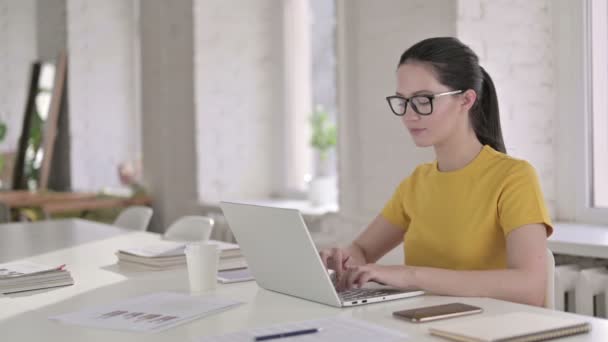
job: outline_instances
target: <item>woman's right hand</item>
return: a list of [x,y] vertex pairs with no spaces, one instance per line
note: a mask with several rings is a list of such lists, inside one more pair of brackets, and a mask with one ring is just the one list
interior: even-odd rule
[[339,280],[346,270],[348,266],[352,266],[351,253],[347,249],[339,248],[333,248],[325,249],[320,252],[320,256],[323,263],[326,269],[330,269],[336,271],[336,279]]

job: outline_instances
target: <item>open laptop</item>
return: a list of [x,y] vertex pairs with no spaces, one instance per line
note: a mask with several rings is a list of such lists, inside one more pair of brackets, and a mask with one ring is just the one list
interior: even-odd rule
[[260,287],[277,292],[329,305],[337,307],[353,306],[420,295],[425,292],[419,290],[407,291],[390,288],[361,288],[338,293],[335,288],[329,275],[322,262],[299,210],[221,201],[220,205],[229,225],[239,244],[254,277]]

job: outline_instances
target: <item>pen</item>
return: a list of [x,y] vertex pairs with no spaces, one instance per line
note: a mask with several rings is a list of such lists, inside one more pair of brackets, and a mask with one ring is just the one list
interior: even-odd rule
[[316,333],[321,331],[321,328],[313,328],[311,329],[306,329],[280,333],[267,335],[257,336],[255,337],[254,341],[264,341],[274,339],[289,337],[301,335],[308,334]]

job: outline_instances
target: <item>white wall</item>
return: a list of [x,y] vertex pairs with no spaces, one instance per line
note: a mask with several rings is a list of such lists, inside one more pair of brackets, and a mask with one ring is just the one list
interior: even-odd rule
[[196,140],[198,163],[198,185],[199,199],[206,203],[217,203],[220,199],[233,198],[266,198],[276,189],[280,175],[282,124],[283,116],[282,21],[283,8],[281,0],[241,1],[198,0],[194,5],[195,46],[196,120]]
[[386,104],[385,97],[395,92],[395,72],[400,55],[410,46],[422,39],[435,36],[452,36],[456,34],[456,2],[447,0],[423,1],[384,1],[380,7],[377,2],[359,0],[355,1],[338,1],[338,26],[339,120],[340,139],[339,144],[340,209],[345,223],[341,230],[361,228],[377,215],[401,180],[407,176],[420,163],[432,160],[434,156],[432,149],[420,149],[414,146],[400,119],[394,116]]
[[4,121],[8,127],[7,135],[0,145],[0,151],[16,151],[20,137],[30,76],[30,67],[37,57],[36,0],[24,0],[20,1],[8,0],[0,0],[0,120]]
[[79,190],[98,190],[105,186],[118,185],[117,166],[123,161],[139,157],[137,149],[139,145],[140,134],[137,123],[139,114],[136,110],[136,91],[135,68],[137,24],[135,20],[134,1],[116,0],[101,1],[89,0],[67,0],[67,23],[69,54],[68,71],[72,174],[72,188]]
[[555,58],[554,54],[552,4],[551,0],[459,0],[458,5],[458,36],[464,43],[469,45],[480,56],[480,64],[488,71],[496,86],[499,102],[504,139],[509,154],[529,161],[537,170],[550,212],[554,213],[556,194],[556,163],[554,153],[557,137],[556,130],[557,116],[554,103],[557,92],[556,77],[554,69]]

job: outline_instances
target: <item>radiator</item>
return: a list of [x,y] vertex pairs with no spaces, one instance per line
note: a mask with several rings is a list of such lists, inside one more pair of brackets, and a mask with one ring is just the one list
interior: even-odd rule
[[607,318],[608,300],[608,260],[577,257],[562,256],[555,259],[562,262],[556,262],[555,277],[555,309],[562,311],[572,312],[584,315],[598,317]]

